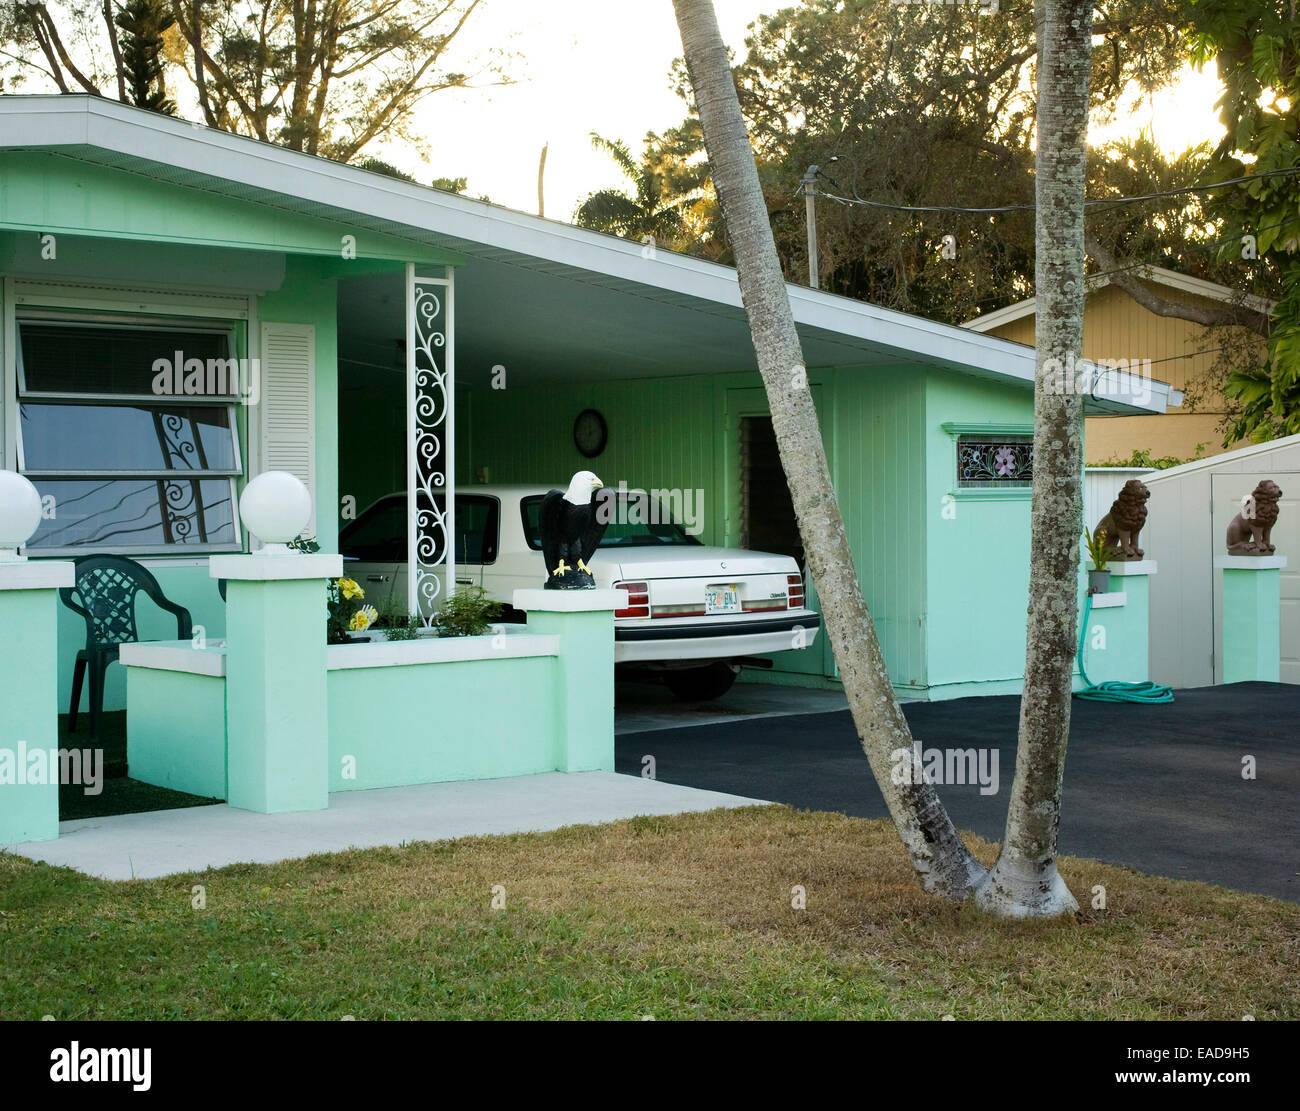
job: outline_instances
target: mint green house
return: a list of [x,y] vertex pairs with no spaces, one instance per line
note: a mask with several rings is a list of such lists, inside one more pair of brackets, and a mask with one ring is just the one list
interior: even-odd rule
[[[0,465],[29,477],[49,509],[24,552],[33,561],[111,551],[145,563],[215,644],[247,622],[262,654],[237,660],[218,646],[195,668],[111,667],[106,706],[126,706],[127,679],[157,688],[156,713],[131,719],[134,756],[161,782],[275,809],[264,781],[237,786],[230,753],[170,765],[160,739],[180,727],[163,705],[204,705],[207,728],[225,737],[222,686],[237,669],[250,684],[296,643],[267,628],[259,586],[232,569],[229,604],[220,596],[210,563],[257,550],[235,508],[246,483],[266,470],[296,474],[312,493],[314,514],[303,530],[336,553],[340,525],[378,497],[405,489],[411,511],[411,601],[429,614],[455,574],[450,521],[438,511],[431,491],[480,483],[558,482],[590,465],[610,484],[703,491],[705,542],[795,551],[799,540],[772,484],[773,438],[733,269],[430,189],[102,100],[72,96],[0,97]],[[1020,345],[793,285],[789,290],[839,495],[895,688],[908,698],[1018,691],[1024,665],[1033,351]],[[369,665],[329,670],[329,770],[292,789],[320,801],[330,790],[602,764],[606,757],[492,751],[484,739],[472,758],[446,738],[416,761],[396,754],[368,780],[343,778],[347,745],[368,729],[409,732],[412,716],[436,713],[428,688],[385,673],[393,653],[374,652]],[[551,698],[575,615],[542,615],[524,654],[454,660],[432,654],[418,666],[462,668],[464,699],[508,683],[525,698]],[[1139,392],[1115,374],[1093,388],[1089,414],[1163,413],[1170,391],[1158,381]],[[813,650],[779,655],[765,680],[827,686],[838,680],[824,637]],[[58,607],[57,704],[66,710],[82,622]],[[590,460],[575,447],[574,417],[595,408],[609,429],[603,453]],[[174,619],[147,614],[142,637],[175,637]],[[273,715],[243,722],[250,735],[274,731]],[[312,610],[283,587],[274,606]],[[501,731],[526,727],[526,718],[500,720]],[[579,636],[601,639],[592,617]]]

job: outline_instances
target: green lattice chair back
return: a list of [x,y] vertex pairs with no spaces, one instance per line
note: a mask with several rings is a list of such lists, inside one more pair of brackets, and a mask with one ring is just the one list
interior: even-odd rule
[[136,615],[138,595],[143,593],[160,608],[177,616],[178,639],[186,639],[192,636],[192,622],[189,611],[166,598],[160,585],[148,569],[135,561],[121,556],[102,555],[83,557],[75,561],[75,586],[59,590],[63,602],[83,617],[86,626],[87,650],[91,651],[136,642],[139,638]]

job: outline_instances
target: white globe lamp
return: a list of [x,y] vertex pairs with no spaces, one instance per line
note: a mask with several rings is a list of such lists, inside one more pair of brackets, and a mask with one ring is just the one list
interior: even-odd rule
[[276,555],[294,554],[287,544],[298,537],[312,517],[312,498],[305,485],[295,475],[281,471],[269,471],[261,474],[248,483],[240,498],[239,506],[241,519],[250,532],[261,540],[263,554]]
[[42,518],[42,506],[40,494],[27,478],[10,470],[0,470],[0,562],[17,562],[26,558],[18,555],[18,548],[26,543],[36,532]]

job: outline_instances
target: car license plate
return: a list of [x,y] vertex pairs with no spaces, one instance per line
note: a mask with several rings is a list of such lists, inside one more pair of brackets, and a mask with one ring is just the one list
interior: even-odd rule
[[741,608],[738,596],[738,591],[736,585],[710,585],[705,587],[705,610],[707,615],[741,613]]

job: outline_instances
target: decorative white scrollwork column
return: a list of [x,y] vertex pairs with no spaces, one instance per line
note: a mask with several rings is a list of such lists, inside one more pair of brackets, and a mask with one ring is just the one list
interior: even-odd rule
[[408,609],[428,625],[454,586],[453,516],[454,512],[454,319],[452,270],[443,278],[417,277],[414,264],[408,264],[406,310],[407,406]]

